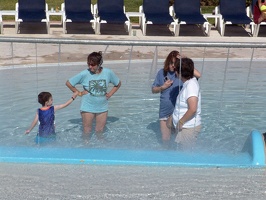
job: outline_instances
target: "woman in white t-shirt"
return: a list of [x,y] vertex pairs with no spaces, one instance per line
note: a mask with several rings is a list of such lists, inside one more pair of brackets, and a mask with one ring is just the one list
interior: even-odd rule
[[185,150],[191,150],[195,145],[196,140],[201,128],[201,97],[200,88],[197,80],[194,76],[194,62],[189,58],[181,58],[176,61],[175,66],[175,70],[177,74],[180,78],[183,83],[182,89],[177,97],[174,111],[171,117],[167,121],[167,125],[170,129],[171,127],[175,128],[178,133],[175,140],[178,145],[178,149]]

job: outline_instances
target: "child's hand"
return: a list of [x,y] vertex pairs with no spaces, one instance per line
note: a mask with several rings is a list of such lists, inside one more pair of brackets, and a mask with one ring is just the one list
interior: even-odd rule
[[30,132],[30,130],[26,130],[24,134],[29,134]]
[[74,99],[78,96],[79,92],[77,91],[75,91],[72,96]]

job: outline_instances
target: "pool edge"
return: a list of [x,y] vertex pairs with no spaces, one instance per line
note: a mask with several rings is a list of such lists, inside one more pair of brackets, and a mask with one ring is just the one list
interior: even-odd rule
[[219,153],[195,152],[191,153],[187,152],[169,151],[152,151],[136,150],[114,149],[106,149],[64,148],[22,147],[0,147],[0,162],[19,163],[37,163],[60,164],[78,164],[101,165],[129,165],[152,166],[169,166],[192,167],[214,167],[257,168],[265,167],[265,145],[263,135],[254,129],[248,137],[243,147],[242,151],[235,155]]

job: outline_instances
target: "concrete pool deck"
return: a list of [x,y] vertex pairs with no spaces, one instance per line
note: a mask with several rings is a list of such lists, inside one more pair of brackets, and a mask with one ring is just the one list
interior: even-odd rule
[[[224,38],[219,34],[218,30],[212,27],[210,37],[204,36],[199,28],[192,26],[181,26],[179,38],[172,36],[169,30],[163,27],[157,27],[148,29],[147,35],[143,36],[142,32],[139,27],[134,26],[132,30],[136,31],[136,36],[130,35],[124,31],[124,28],[118,28],[118,33],[114,30],[110,32],[110,27],[106,27],[102,26],[103,34],[101,35],[95,35],[93,31],[80,29],[81,25],[72,27],[76,31],[71,31],[67,34],[63,33],[61,25],[57,23],[52,23],[50,34],[46,33],[45,26],[38,29],[43,29],[45,30],[35,32],[33,31],[35,27],[30,26],[22,28],[22,32],[16,35],[13,22],[5,22],[4,29],[4,34],[0,34],[0,38],[5,37],[36,38],[60,38],[67,39],[100,40],[116,40],[163,41],[198,42],[214,42],[218,43],[231,42],[262,43],[266,43],[266,38],[265,27],[261,25],[259,37],[253,37],[249,35],[250,30],[235,26],[227,26]],[[60,58],[62,62],[85,62],[88,53],[94,51],[105,51],[104,47],[89,45],[80,45],[76,46],[72,45],[62,45],[61,49],[62,53]],[[14,64],[27,64],[34,63],[36,58],[30,55],[35,55],[35,45],[20,44],[16,46],[15,59],[13,60]],[[58,47],[55,45],[46,45],[46,47],[38,47],[38,63],[54,63],[58,61]],[[202,58],[204,49],[202,48],[193,48],[193,52],[191,52],[191,48],[183,48],[163,47],[158,48],[158,58],[164,59],[170,51],[175,50],[182,51],[184,55],[193,58]],[[154,47],[147,46],[133,47],[132,59],[150,59],[152,54],[154,53]],[[104,59],[119,60],[128,58],[123,55],[128,47],[118,46],[113,46],[108,48],[108,50],[105,55]],[[219,48],[207,48],[205,54],[209,58],[225,58],[227,55],[227,49]],[[250,49],[230,49],[230,58],[250,58],[251,53]],[[0,65],[10,64],[10,44],[6,43],[1,44],[4,50],[0,56],[1,61]],[[265,52],[257,50],[255,57],[260,58],[265,58]],[[25,54],[27,54],[27,59],[25,59]]]
[[[266,198],[266,182],[265,184],[266,173],[265,169],[222,168],[170,167],[125,166],[89,165],[41,164],[0,163],[0,170],[1,185],[0,194],[0,199],[74,199],[110,199],[114,200],[125,199],[194,199],[238,199],[245,200],[256,199],[261,200]],[[41,34],[17,34],[11,33],[13,29],[5,28],[5,33],[0,37],[65,37],[83,39],[113,39],[117,40],[124,39],[128,40],[135,39],[143,40],[147,39],[152,40],[164,40],[169,41],[173,40],[188,41],[238,42],[266,42],[266,37],[262,37],[254,38],[246,36],[237,37],[221,36],[213,29],[210,37],[193,37],[183,36],[176,38],[169,36],[143,36],[138,29],[137,36],[93,35],[87,35],[61,34],[60,29],[53,29],[51,35]],[[47,52],[43,52],[44,56],[49,54],[50,48],[47,48]],[[245,54],[242,52],[236,52],[236,56]],[[265,49],[261,53],[265,55]],[[48,62],[44,58],[44,62]]]
[[13,199],[28,199],[33,200],[37,199],[62,200],[83,200],[87,199],[100,200],[106,199],[117,200],[127,199],[134,200],[144,200],[148,199],[159,200],[171,200],[175,199],[186,200],[204,200],[208,199],[233,200],[235,199],[248,200],[254,199],[259,200],[264,200],[266,196],[265,181],[265,169],[246,169],[224,168],[203,168],[159,167],[133,166],[102,166],[86,165],[28,164],[13,164],[1,163],[0,168],[1,187],[0,192],[1,199],[6,200]]

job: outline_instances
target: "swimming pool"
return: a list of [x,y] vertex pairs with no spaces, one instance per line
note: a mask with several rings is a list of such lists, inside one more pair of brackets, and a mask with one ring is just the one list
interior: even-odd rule
[[[201,60],[195,60],[195,64],[202,74],[202,78],[199,79],[202,95],[202,129],[196,149],[197,152],[207,152],[211,154],[218,154],[223,153],[236,156],[242,149],[245,142],[251,131],[255,129],[261,132],[265,130],[264,120],[266,114],[263,110],[266,102],[266,79],[264,75],[266,71],[263,60],[253,61],[251,65],[248,60],[231,59],[227,66],[225,59],[207,59],[203,64]],[[93,136],[89,145],[83,143],[81,136],[82,126],[79,110],[79,99],[75,100],[70,106],[56,112],[56,130],[58,138],[56,142],[43,148],[61,148],[84,149],[112,149],[118,151],[125,149],[130,150],[161,151],[159,126],[158,119],[159,95],[151,94],[151,84],[155,75],[151,73],[152,60],[146,60],[132,61],[130,68],[127,61],[106,61],[103,66],[113,69],[121,79],[122,85],[120,89],[110,100],[108,117],[105,135],[105,141],[99,141]],[[53,94],[54,104],[59,104],[64,102],[72,95],[65,85],[66,80],[86,67],[85,63],[62,63],[58,64],[38,64],[38,66],[27,66],[5,67],[1,68],[0,88],[2,92],[0,96],[0,114],[1,124],[0,147],[23,147],[37,148],[33,141],[37,131],[37,127],[28,135],[24,135],[24,132],[30,124],[38,107],[37,96],[40,91],[49,91]],[[160,60],[155,71],[161,68],[162,62]]]

